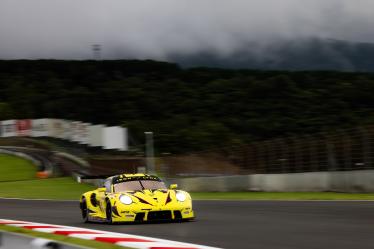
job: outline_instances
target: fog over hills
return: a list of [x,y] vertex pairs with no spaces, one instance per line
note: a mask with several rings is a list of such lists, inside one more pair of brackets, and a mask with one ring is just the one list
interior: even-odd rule
[[196,67],[200,66],[205,67],[231,68],[235,69],[242,68],[246,68],[272,70],[326,70],[349,71],[374,71],[374,44],[370,43],[357,43],[339,40],[310,38],[311,39],[305,39],[285,41],[278,41],[272,44],[264,46],[257,43],[250,43],[245,47],[223,56],[214,51],[208,51],[191,54],[173,54],[169,56],[168,60],[176,62],[185,67]]
[[0,0],[0,59],[44,59],[85,60],[94,58],[92,48],[93,44],[101,44],[100,58],[107,60],[130,59],[148,59],[178,62],[185,66],[210,66],[235,68],[290,69],[294,70],[315,69],[332,69],[348,71],[374,71],[372,66],[374,35],[373,29],[374,23],[374,0],[232,0],[228,1],[208,0],[104,0]]

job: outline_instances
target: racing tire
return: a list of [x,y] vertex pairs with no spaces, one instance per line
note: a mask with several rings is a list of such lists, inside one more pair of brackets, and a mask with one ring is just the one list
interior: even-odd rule
[[84,223],[88,223],[89,221],[89,217],[88,219],[89,214],[87,206],[86,199],[84,198],[82,199],[81,208],[82,216]]
[[112,213],[112,209],[109,199],[106,203],[106,222],[109,224],[113,224]]

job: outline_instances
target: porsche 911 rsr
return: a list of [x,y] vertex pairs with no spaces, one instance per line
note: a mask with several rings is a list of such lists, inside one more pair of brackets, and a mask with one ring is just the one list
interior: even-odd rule
[[143,174],[123,174],[110,177],[105,180],[104,186],[95,190],[84,193],[80,199],[80,206],[84,222],[95,221],[101,221],[109,223],[130,222],[161,221],[177,221],[190,220],[194,218],[194,212],[192,208],[192,201],[190,196],[186,191],[178,190],[175,184],[167,188],[164,182],[155,176]]

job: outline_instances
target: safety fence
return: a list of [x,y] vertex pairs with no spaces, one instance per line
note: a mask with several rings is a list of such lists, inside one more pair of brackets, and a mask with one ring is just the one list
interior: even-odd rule
[[163,157],[163,162],[160,167],[166,175],[173,176],[194,176],[238,174],[259,174],[313,172],[358,170],[369,169],[374,169],[373,161],[374,149],[374,125],[370,126],[365,126],[352,129],[339,130],[314,134],[281,138],[251,143],[245,146],[235,147],[229,147],[208,151],[179,156],[175,156],[171,155]]

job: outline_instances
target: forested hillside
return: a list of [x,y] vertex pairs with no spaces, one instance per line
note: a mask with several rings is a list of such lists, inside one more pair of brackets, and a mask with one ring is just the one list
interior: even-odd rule
[[0,61],[0,119],[52,117],[86,121],[94,123],[119,124],[129,127],[132,140],[143,142],[144,131],[154,131],[156,145],[160,152],[182,152],[245,143],[268,138],[355,126],[374,122],[374,74],[363,73],[263,71],[210,69],[206,68],[182,69],[174,64],[150,61]]

